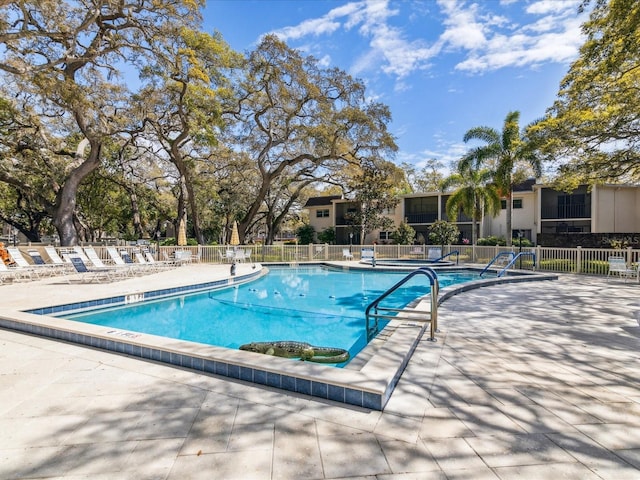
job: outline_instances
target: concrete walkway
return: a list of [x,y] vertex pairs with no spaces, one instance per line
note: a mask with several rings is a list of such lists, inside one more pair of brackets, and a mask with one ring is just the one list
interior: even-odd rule
[[[459,295],[447,301],[440,310],[440,332],[436,344],[423,339],[383,413],[359,409],[81,347],[0,329],[0,478],[5,479],[225,479],[536,479],[616,479],[640,479],[640,367],[639,284],[563,275],[560,280],[489,287]],[[0,287],[0,297],[11,290]]]

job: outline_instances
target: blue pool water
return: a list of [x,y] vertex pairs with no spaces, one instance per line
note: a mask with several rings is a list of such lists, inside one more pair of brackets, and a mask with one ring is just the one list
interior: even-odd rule
[[[364,311],[368,304],[404,277],[407,273],[335,270],[319,267],[271,268],[269,274],[255,281],[231,288],[140,303],[64,316],[77,321],[236,349],[243,344],[253,342],[289,340],[349,350],[352,359],[367,343]],[[385,301],[383,306],[402,307],[429,292],[429,285],[426,276],[415,277]],[[440,287],[477,279],[477,273],[457,272],[439,276]]]

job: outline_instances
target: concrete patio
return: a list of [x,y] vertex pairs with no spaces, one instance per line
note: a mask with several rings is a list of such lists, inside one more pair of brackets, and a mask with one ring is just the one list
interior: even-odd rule
[[[639,287],[636,283],[566,275],[555,281],[493,286],[455,296],[441,306],[438,342],[421,341],[383,413],[365,410],[87,348],[0,329],[0,479],[54,478],[59,479],[355,479],[608,479],[640,479],[640,362]],[[3,303],[18,305],[42,291],[58,297],[67,295],[68,286],[22,284],[0,286]],[[149,279],[128,279],[127,290]]]

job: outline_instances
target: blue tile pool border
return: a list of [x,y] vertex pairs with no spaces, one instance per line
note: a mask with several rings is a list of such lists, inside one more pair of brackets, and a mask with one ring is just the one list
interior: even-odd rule
[[196,293],[207,290],[223,288],[242,283],[252,280],[259,276],[264,275],[264,272],[258,271],[246,275],[197,284],[130,294],[92,300],[25,310],[24,312],[38,315],[59,316],[60,315],[113,306],[117,306],[178,295]]

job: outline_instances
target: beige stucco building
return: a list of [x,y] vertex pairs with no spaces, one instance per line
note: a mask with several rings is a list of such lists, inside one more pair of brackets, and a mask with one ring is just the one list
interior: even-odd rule
[[[630,185],[596,185],[590,188],[584,185],[569,193],[555,190],[532,179],[515,186],[512,197],[512,233],[514,237],[521,235],[535,243],[542,234],[592,233],[623,234],[640,233],[640,186]],[[336,244],[352,244],[392,243],[390,232],[379,230],[369,233],[362,243],[358,231],[349,224],[346,214],[352,209],[359,208],[354,202],[337,196],[311,198],[305,206],[309,214],[310,223],[318,233],[329,227],[336,229]],[[403,195],[396,208],[387,213],[397,227],[403,220],[416,230],[418,243],[427,242],[429,227],[437,220],[449,220],[446,214],[446,202],[451,194],[438,192]],[[495,217],[485,217],[480,226],[479,237],[495,236],[506,237],[506,200],[503,199],[501,212]],[[471,219],[461,214],[455,222],[461,233],[460,241],[471,238]]]

